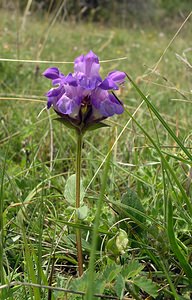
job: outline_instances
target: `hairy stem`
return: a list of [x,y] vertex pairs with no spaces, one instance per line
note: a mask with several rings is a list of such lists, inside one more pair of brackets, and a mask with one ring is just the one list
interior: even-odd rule
[[[80,187],[81,169],[81,161],[82,143],[82,134],[79,130],[77,133],[77,145],[76,164],[76,208],[77,210],[80,206]],[[83,273],[83,262],[82,247],[81,236],[81,232],[80,228],[77,228],[76,231],[76,243],[77,253],[78,267],[78,271],[80,277]],[[76,211],[76,223],[78,223],[78,215]]]

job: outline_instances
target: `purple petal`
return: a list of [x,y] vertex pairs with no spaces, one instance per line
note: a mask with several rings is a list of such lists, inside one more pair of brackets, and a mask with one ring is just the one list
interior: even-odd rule
[[80,55],[82,56],[77,57],[74,62],[74,71],[80,73],[85,73],[85,59],[84,55]]
[[74,68],[75,72],[80,73],[90,78],[91,77],[96,77],[100,80],[99,72],[100,66],[98,57],[91,51],[89,53],[84,56],[83,54],[75,59]]
[[124,72],[117,71],[113,71],[108,74],[108,75],[102,82],[99,86],[101,88],[105,90],[117,90],[118,88],[118,84],[120,84],[124,82],[125,76],[126,76]]
[[124,72],[118,71],[113,71],[109,73],[107,77],[109,79],[110,79],[115,82],[119,84],[123,83],[126,76]]
[[73,87],[75,86],[65,85],[65,90],[67,97],[76,102],[77,105],[80,105],[81,101],[84,96],[84,93],[83,95],[84,90],[79,86]]
[[71,98],[65,93],[59,100],[57,103],[54,107],[56,111],[60,112],[60,113],[68,115],[74,119],[78,117],[80,108],[80,103],[81,103],[80,99],[74,98],[73,99]]
[[58,78],[57,76],[57,78],[52,80],[52,85],[54,86],[60,84],[64,84],[65,83],[65,79],[66,77],[61,73],[60,73]]
[[76,65],[84,60],[84,55],[81,55],[79,56],[75,59],[74,64]]
[[60,97],[54,96],[48,96],[47,99],[47,108],[49,109],[52,105],[55,106],[59,98]]
[[118,90],[118,86],[114,81],[107,77],[100,83],[102,84],[99,84],[99,87],[104,90]]
[[53,79],[51,80],[58,78],[60,74],[60,73],[59,69],[55,67],[51,67],[51,68],[46,69],[43,73],[44,76],[49,79]]
[[102,116],[107,117],[111,116],[115,114],[115,110],[114,105],[112,101],[110,101],[109,94],[107,91],[103,90],[98,88],[96,92],[93,94],[91,98],[92,104],[100,113]]
[[47,100],[47,108],[49,109],[52,105],[55,99],[55,97],[48,97]]
[[58,88],[54,88],[48,91],[47,95],[46,93],[47,99],[47,108],[49,109],[52,105],[55,106],[57,102],[61,97],[65,91],[64,87],[60,86]]
[[57,104],[56,108],[57,107],[59,111],[60,112],[63,114],[71,114],[73,110],[74,104],[74,103],[65,93],[59,100],[57,103]]
[[96,54],[91,50],[85,55],[85,60],[89,60],[98,64],[99,64],[99,60]]
[[100,106],[100,109],[99,109],[102,115],[106,117],[109,117],[115,114],[115,110],[114,107],[110,101],[105,100],[105,101],[102,102]]
[[63,89],[63,88],[64,87],[60,86],[57,88],[53,88],[49,90],[46,94],[46,96],[51,97],[51,96],[54,97],[59,95]]
[[65,77],[64,82],[66,85],[67,83],[72,86],[77,86],[77,79],[70,73]]
[[99,88],[97,88],[97,89],[91,96],[91,100],[92,104],[100,113],[102,115],[105,117],[107,117],[111,116],[115,114],[119,114],[123,113],[124,109],[122,104],[116,99],[114,95],[110,94],[105,90],[103,90]]
[[55,86],[62,83],[60,82],[62,81],[61,78],[57,78],[53,80],[52,81],[52,85]]
[[109,94],[106,90],[100,89],[98,86],[98,88],[94,90],[91,94],[91,102],[97,110],[98,109],[99,109],[100,106],[102,101],[105,101],[103,100],[108,99],[109,95]]
[[80,74],[78,76],[79,85],[83,88],[89,90],[93,90],[97,87],[100,82],[100,81],[97,77],[93,77],[89,78],[87,76]]
[[86,55],[85,56],[85,75],[87,75],[89,77],[93,76],[97,76],[100,74],[98,73],[100,68],[99,61],[98,57],[91,51]]
[[109,98],[111,103],[113,104],[114,108],[116,114],[122,114],[124,112],[124,108],[122,103],[118,100],[116,98],[113,94],[109,94]]
[[106,78],[99,84],[99,87],[104,90],[117,90],[119,89],[118,84],[120,84],[124,82],[125,76],[126,76],[124,72],[116,71],[112,71],[114,72],[110,72]]

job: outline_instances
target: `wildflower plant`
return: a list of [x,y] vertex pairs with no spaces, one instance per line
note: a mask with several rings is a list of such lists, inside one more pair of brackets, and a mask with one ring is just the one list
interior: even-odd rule
[[[124,72],[118,71],[116,70],[109,73],[106,78],[102,79],[99,72],[100,68],[99,58],[91,51],[85,55],[81,55],[74,60],[74,72],[65,76],[58,68],[54,67],[49,68],[44,71],[43,75],[52,81],[53,88],[52,88],[46,93],[47,99],[47,108],[52,107],[59,116],[58,120],[67,126],[76,130],[77,134],[77,145],[76,168],[76,210],[80,209],[80,191],[81,163],[82,137],[87,130],[93,130],[98,128],[108,126],[101,121],[116,114],[122,114],[124,110],[123,104],[118,99],[113,92],[114,91],[119,89],[119,85],[123,83],[126,76]],[[80,229],[76,229],[76,240],[78,264],[78,270],[80,277],[83,273],[82,245],[81,242],[81,233]],[[76,212],[76,222],[78,222],[78,215]]]
[[116,98],[114,94],[109,91],[114,90],[118,90],[119,86],[125,80],[125,72],[111,71],[103,81],[99,73],[100,66],[98,57],[91,51],[88,54],[77,57],[74,62],[74,73],[70,73],[66,76],[62,74],[58,68],[53,67],[46,70],[43,74],[46,78],[51,79],[54,88],[50,89],[46,95],[48,100],[47,105],[49,109],[52,105],[56,112],[62,119],[65,123],[81,132],[85,132],[88,128],[93,126],[93,124],[99,124],[103,120],[115,114],[122,114],[124,110],[122,103]]

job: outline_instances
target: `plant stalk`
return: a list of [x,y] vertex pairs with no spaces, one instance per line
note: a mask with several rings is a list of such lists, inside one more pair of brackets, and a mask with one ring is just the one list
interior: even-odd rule
[[[80,207],[80,188],[81,170],[81,162],[82,144],[82,133],[79,131],[77,131],[77,143],[76,162],[76,210]],[[76,244],[77,252],[78,270],[78,274],[80,277],[83,273],[83,262],[82,247],[81,234],[81,230],[82,229],[78,228],[76,230]],[[77,211],[76,212],[75,219],[76,223],[78,223],[79,222],[78,215]]]

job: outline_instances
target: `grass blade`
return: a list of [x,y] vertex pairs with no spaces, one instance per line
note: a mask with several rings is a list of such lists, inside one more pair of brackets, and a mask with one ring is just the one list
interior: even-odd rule
[[[33,260],[32,257],[31,253],[27,240],[25,230],[22,224],[22,231],[24,243],[25,257],[26,266],[29,278],[29,281],[35,284],[37,284],[37,277],[35,273]],[[36,300],[40,300],[41,298],[39,288],[33,287],[34,299]]]
[[93,232],[93,239],[91,251],[89,267],[89,271],[88,269],[89,274],[87,286],[87,290],[85,298],[87,300],[93,299],[94,293],[94,286],[95,272],[94,267],[95,263],[96,249],[98,237],[98,231],[100,218],[102,206],[102,204],[104,200],[104,195],[106,187],[108,177],[108,173],[110,164],[110,156],[109,154],[105,163],[105,167],[103,173],[100,196],[98,200],[97,207],[97,211],[95,219],[94,227]]
[[[161,159],[164,165],[171,175],[179,189],[191,215],[192,217],[192,205],[184,189],[177,176],[164,156],[160,148],[155,142],[151,136],[147,132],[137,121],[131,114],[127,109],[126,111],[127,113],[132,119],[136,124],[149,140],[152,144],[160,156]],[[176,138],[175,141],[178,142],[179,146],[181,145],[181,147],[187,156],[192,160],[192,157],[188,150],[184,146],[181,141],[177,138],[173,132],[154,107],[149,100],[148,100],[137,86],[130,77],[128,77],[131,81],[135,88],[145,101],[147,104],[151,109],[158,117],[158,119],[163,123],[161,124],[165,124],[165,128],[166,128],[173,138]]]
[[[6,156],[8,155],[5,155],[5,159],[3,164],[1,181],[0,194],[0,284],[2,284],[2,286],[5,282],[4,273],[4,268],[3,264],[4,258],[3,260],[4,254],[4,217],[3,213],[4,207],[3,190],[3,185],[5,173],[6,161]],[[4,288],[0,293],[1,299],[4,299],[5,297],[6,291]]]
[[170,198],[167,202],[168,207],[167,208],[167,230],[170,243],[172,250],[179,261],[183,269],[189,280],[190,284],[192,284],[192,268],[188,262],[184,255],[181,251],[179,247],[176,239],[175,236],[173,222],[173,211],[172,202]]
[[126,74],[128,79],[129,79],[136,90],[140,95],[142,98],[146,103],[151,110],[156,116],[164,127],[179,146],[191,161],[192,161],[192,156],[190,152],[188,150],[183,144],[179,138],[177,137],[173,131],[162,117],[159,113],[155,107],[149,100],[142,92],[138,87],[134,81],[132,80],[130,76]]

